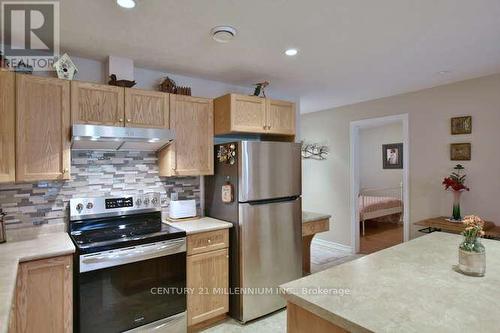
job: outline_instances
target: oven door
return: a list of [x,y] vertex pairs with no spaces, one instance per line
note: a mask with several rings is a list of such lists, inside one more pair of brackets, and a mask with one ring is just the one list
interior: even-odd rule
[[79,256],[79,265],[77,301],[78,309],[77,328],[79,332],[122,332],[186,312],[186,247],[185,238],[178,239],[96,253],[88,254]]

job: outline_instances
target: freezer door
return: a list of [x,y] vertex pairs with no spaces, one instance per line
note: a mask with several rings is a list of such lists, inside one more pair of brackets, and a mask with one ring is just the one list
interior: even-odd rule
[[277,293],[279,285],[302,277],[301,206],[301,198],[290,201],[269,203],[265,204],[253,204],[245,203],[239,205],[240,253],[240,285],[242,292],[240,296],[241,316],[239,320],[245,322],[265,315],[284,307],[285,303],[284,298]]
[[301,146],[299,143],[277,142],[241,141],[238,148],[239,162],[239,202],[244,202],[296,196],[301,196]]

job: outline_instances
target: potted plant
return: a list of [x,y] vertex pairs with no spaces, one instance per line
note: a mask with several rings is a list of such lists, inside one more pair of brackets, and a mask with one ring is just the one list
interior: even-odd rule
[[480,242],[480,237],[484,236],[483,225],[484,227],[484,221],[478,216],[471,215],[465,217],[463,223],[465,224],[465,228],[462,234],[465,237],[459,247],[459,270],[465,274],[476,276],[484,276],[486,263],[485,256],[485,246]]
[[463,191],[469,191],[470,189],[464,184],[466,179],[466,175],[462,174],[464,167],[459,164],[454,167],[455,171],[451,173],[451,175],[445,178],[442,183],[445,187],[445,190],[449,190],[453,191],[454,198],[452,216],[450,220],[454,222],[462,222],[461,212],[460,205],[460,201],[461,195]]

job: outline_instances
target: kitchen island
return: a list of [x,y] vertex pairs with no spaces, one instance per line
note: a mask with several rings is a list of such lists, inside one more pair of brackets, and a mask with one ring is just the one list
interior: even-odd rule
[[462,275],[453,269],[458,260],[458,246],[462,239],[459,235],[436,232],[303,278],[280,286],[288,303],[287,325],[289,333],[308,331],[313,332],[456,332],[467,330],[478,332],[497,332],[500,325],[500,242],[492,240],[483,240],[486,250],[486,275],[480,278]]

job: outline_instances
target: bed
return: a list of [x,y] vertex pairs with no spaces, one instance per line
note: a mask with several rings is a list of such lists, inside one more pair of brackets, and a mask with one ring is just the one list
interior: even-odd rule
[[367,220],[399,214],[398,218],[398,222],[400,222],[402,217],[403,209],[402,186],[397,187],[370,189],[361,189],[359,197],[359,217],[362,224],[362,235],[365,236],[365,221]]

